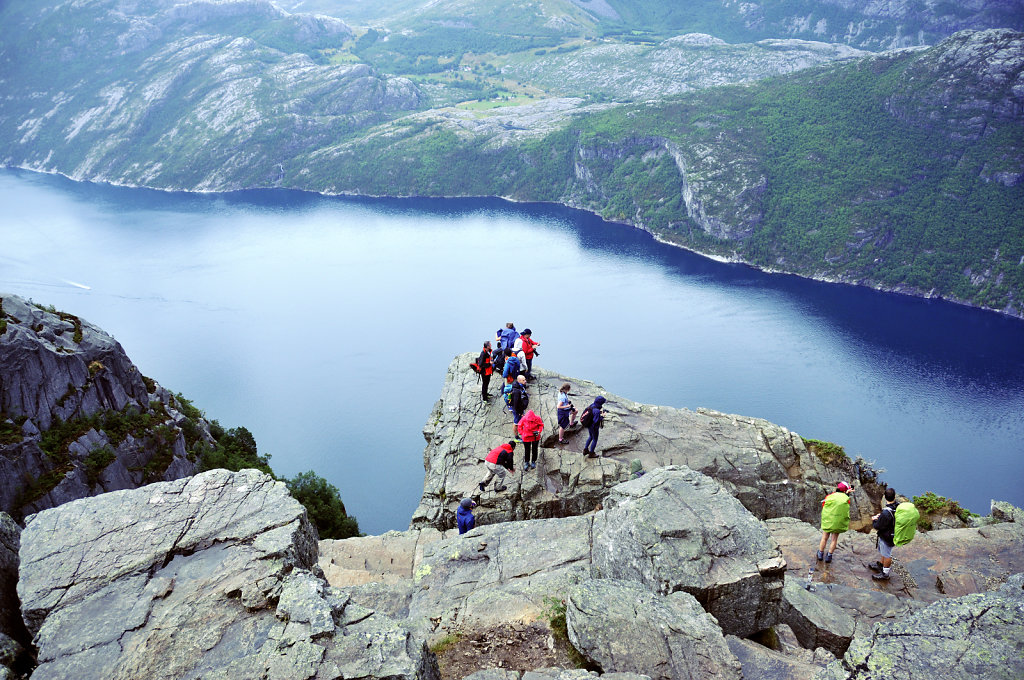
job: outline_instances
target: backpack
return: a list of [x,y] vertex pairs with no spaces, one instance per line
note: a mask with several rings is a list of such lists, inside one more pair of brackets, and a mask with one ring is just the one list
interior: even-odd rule
[[585,408],[580,418],[580,422],[584,427],[589,427],[593,424],[594,416],[592,405]]
[[915,505],[910,502],[904,502],[899,504],[895,510],[894,517],[895,521],[894,542],[894,546],[900,546],[909,543],[914,537],[920,515]]
[[837,491],[826,496],[821,515],[821,530],[828,533],[842,533],[848,531],[850,522],[850,500],[847,494]]
[[474,362],[469,365],[471,369],[473,372],[478,374],[478,375],[483,373],[483,369],[475,362]]
[[512,384],[504,384],[502,391],[502,396],[506,406],[510,409],[512,406]]

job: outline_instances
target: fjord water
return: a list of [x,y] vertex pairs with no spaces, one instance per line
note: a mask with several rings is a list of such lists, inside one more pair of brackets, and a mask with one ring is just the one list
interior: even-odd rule
[[0,289],[80,315],[114,335],[144,373],[185,396],[226,427],[247,426],[280,475],[314,469],[336,486],[365,533],[405,528],[422,492],[422,427],[439,394],[449,362],[456,353],[478,349],[507,320],[532,329],[542,351],[536,365],[595,381],[614,393],[646,403],[717,410],[768,419],[809,437],[833,441],[887,469],[883,478],[908,496],[932,489],[984,514],[992,497],[1024,505],[1024,322],[950,304],[758,272],[744,266],[718,263],[656,242],[643,232],[555,206],[515,205],[497,200],[350,199],[276,190],[201,195],[109,187],[16,171],[0,171]]

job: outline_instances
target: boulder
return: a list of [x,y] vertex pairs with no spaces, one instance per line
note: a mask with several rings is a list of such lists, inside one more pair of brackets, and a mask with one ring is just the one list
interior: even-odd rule
[[604,510],[594,516],[593,543],[593,575],[642,582],[653,591],[666,594],[680,590],[693,594],[706,610],[716,617],[725,632],[745,637],[773,625],[777,622],[786,565],[777,545],[764,524],[753,516],[715,480],[684,467],[674,466],[655,470],[636,480],[619,485],[607,497]]
[[783,602],[781,618],[794,632],[802,647],[811,650],[822,647],[838,658],[845,653],[855,633],[856,624],[853,618],[842,608],[817,593],[817,589],[813,592],[806,590],[803,583],[799,582],[795,577],[787,576],[783,593]]
[[[594,510],[613,486],[628,479],[631,460],[638,459],[646,470],[669,465],[685,465],[717,479],[723,487],[759,518],[790,516],[818,522],[820,501],[842,480],[854,482],[852,525],[856,528],[869,524],[880,494],[872,470],[847,461],[831,466],[809,451],[799,435],[764,420],[725,414],[705,409],[691,410],[640,404],[610,393],[594,383],[566,377],[536,366],[534,372],[538,379],[527,386],[531,407],[546,423],[537,469],[528,472],[521,470],[522,450],[516,452],[516,469],[506,492],[477,494],[476,484],[487,474],[482,462],[488,451],[515,436],[511,416],[498,397],[482,403],[477,376],[468,367],[477,355],[465,354],[455,358],[448,369],[442,393],[423,430],[427,443],[424,453],[425,480],[422,499],[412,518],[411,527],[453,528],[458,500],[473,493],[480,504],[475,512],[478,524],[582,514]],[[609,399],[598,448],[602,458],[595,460],[581,456],[587,431],[578,429],[568,435],[568,444],[557,445],[556,394],[565,381],[574,386],[569,396],[580,412],[599,394]]]
[[32,678],[283,678],[438,678],[436,662],[422,640],[390,618],[354,603],[346,594],[328,585],[317,567],[317,536],[301,505],[289,496],[284,484],[252,469],[236,473],[216,469],[195,477],[77,500],[33,516],[22,534],[19,590],[25,622],[35,636],[39,665]]
[[[825,666],[791,657],[750,640],[730,635],[725,638],[729,648],[741,665],[744,680],[809,680]],[[809,651],[807,656],[814,657]]]
[[902,619],[881,623],[868,636],[856,638],[843,658],[832,663],[818,676],[819,680],[913,680],[999,678],[1024,678],[1024,616],[1024,574],[1017,574],[997,590],[938,601]]
[[640,583],[610,579],[590,579],[573,588],[566,601],[566,619],[569,638],[576,649],[605,671],[641,672],[656,680],[700,679],[710,677],[739,679],[743,677],[740,665],[729,648],[715,619],[705,612],[693,596],[681,591],[665,596],[653,593]]

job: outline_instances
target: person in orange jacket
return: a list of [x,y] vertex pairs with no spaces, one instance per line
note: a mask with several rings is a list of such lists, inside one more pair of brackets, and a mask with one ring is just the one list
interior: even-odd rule
[[481,493],[485,492],[487,484],[497,475],[498,479],[495,491],[500,492],[507,488],[504,482],[506,475],[506,471],[514,473],[513,458],[513,452],[516,446],[516,441],[509,441],[490,451],[485,460],[485,465],[488,469],[488,473],[484,480],[479,483],[478,487]]
[[520,419],[517,425],[517,431],[524,444],[525,449],[524,456],[524,470],[535,469],[541,435],[544,429],[544,424],[542,419],[531,409]]

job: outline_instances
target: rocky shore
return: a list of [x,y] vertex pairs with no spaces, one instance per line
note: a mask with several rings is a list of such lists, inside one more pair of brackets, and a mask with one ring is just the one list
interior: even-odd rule
[[[972,525],[923,532],[897,551],[892,581],[875,583],[867,566],[877,555],[872,534],[844,533],[831,564],[816,562],[818,504],[840,479],[854,482],[854,525],[863,529],[878,505],[879,482],[871,470],[849,461],[824,462],[796,433],[764,421],[703,410],[693,412],[630,402],[589,383],[542,370],[529,388],[531,405],[553,429],[555,391],[568,380],[576,405],[601,393],[610,401],[596,461],[582,457],[579,432],[565,446],[546,436],[536,471],[518,473],[505,492],[478,494],[477,527],[460,536],[452,528],[455,507],[483,475],[479,460],[489,448],[511,437],[511,419],[497,400],[482,405],[468,354],[455,358],[426,427],[424,494],[407,531],[335,541],[321,539],[283,483],[253,469],[234,473],[221,470],[83,497],[26,516],[24,527],[0,513],[0,678],[95,678],[425,679],[534,680],[677,678],[1009,678],[1024,675],[1024,511],[1002,503]],[[636,458],[647,472],[638,478],[629,471]]]

